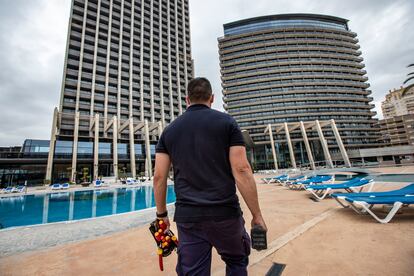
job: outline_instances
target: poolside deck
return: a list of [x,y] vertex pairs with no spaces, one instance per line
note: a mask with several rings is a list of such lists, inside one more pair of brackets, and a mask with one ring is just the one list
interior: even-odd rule
[[[370,217],[357,215],[352,211],[339,208],[334,200],[329,199],[322,202],[315,202],[309,199],[309,195],[303,191],[291,191],[281,186],[258,184],[259,195],[262,208],[269,230],[268,236],[269,248],[266,252],[255,252],[251,255],[249,271],[251,275],[265,275],[273,262],[286,264],[284,275],[412,275],[414,270],[414,208],[405,209],[404,213],[396,216],[391,223],[384,225],[377,223]],[[0,259],[0,267],[1,275],[151,275],[160,275],[154,245],[146,226],[143,226],[87,240],[65,244],[45,249],[8,256]],[[165,259],[165,275],[175,275],[176,253]],[[224,275],[224,265],[216,254],[214,254],[212,274],[217,275]],[[389,185],[381,184],[376,185],[376,190],[399,188],[403,183]],[[397,172],[402,173],[402,169],[387,168],[384,172],[390,173]],[[250,229],[250,219],[249,212],[245,211],[246,226]]]

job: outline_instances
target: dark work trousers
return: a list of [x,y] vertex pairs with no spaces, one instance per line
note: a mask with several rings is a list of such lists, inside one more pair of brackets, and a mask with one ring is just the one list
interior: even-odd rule
[[206,221],[194,223],[177,223],[178,235],[179,242],[178,249],[178,258],[176,270],[179,276],[191,276],[195,275],[200,276],[207,276],[211,274],[211,259],[212,247],[214,247],[220,255],[222,260],[226,263],[226,276],[232,276],[247,275],[248,255],[249,257],[251,244],[250,238],[244,227],[244,220],[241,216],[238,218],[234,218],[222,221]]

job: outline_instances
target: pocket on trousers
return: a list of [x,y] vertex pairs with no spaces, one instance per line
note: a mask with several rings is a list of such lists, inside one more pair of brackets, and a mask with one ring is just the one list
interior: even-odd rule
[[186,223],[179,222],[181,223],[177,223],[177,227],[184,228],[182,229],[187,229],[189,230],[194,228],[195,227],[195,223],[189,222],[184,222]]
[[251,252],[251,241],[249,236],[247,232],[245,230],[245,232],[242,237],[242,240],[244,249],[246,256],[249,256]]

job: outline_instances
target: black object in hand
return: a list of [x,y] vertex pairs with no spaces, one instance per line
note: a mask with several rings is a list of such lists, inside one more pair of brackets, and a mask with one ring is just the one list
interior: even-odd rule
[[258,250],[258,251],[262,250],[267,249],[267,241],[266,230],[264,229],[259,225],[255,225],[251,230],[251,234],[252,248]]

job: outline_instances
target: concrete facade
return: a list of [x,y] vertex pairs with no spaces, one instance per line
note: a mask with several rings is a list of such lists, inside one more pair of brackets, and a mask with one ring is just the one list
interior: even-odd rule
[[[343,147],[347,150],[357,148],[376,146],[379,135],[376,128],[371,94],[356,33],[349,30],[347,20],[330,16],[310,14],[285,14],[246,19],[230,23],[224,25],[224,36],[218,39],[224,99],[224,109],[236,119],[242,130],[247,130],[255,143],[257,168],[262,169],[273,167],[272,162],[266,158],[271,151],[270,141],[264,131],[268,124],[320,121],[335,120],[337,129],[343,139]],[[275,137],[275,142],[282,141],[276,148],[281,166],[290,166],[290,152],[289,147],[293,148],[295,159],[301,164],[309,162],[306,155],[300,128],[290,133],[291,145],[287,144],[283,133]],[[310,145],[313,149],[315,161],[323,159],[326,155],[316,130],[308,133]],[[330,152],[341,152],[341,146],[336,143],[334,130],[330,130],[323,133]]]
[[381,134],[381,138],[385,145],[390,146],[414,145],[414,114],[406,114],[408,115],[396,116],[385,119],[379,120],[379,125]]
[[400,145],[398,146],[391,146],[378,148],[360,149],[349,151],[348,152],[349,157],[353,162],[356,166],[367,166],[371,165],[378,166],[387,166],[409,164],[414,164],[414,145]]
[[401,87],[398,89],[390,90],[388,94],[385,96],[385,100],[381,103],[381,107],[383,114],[384,118],[387,119],[391,118],[395,116],[400,116],[408,114],[414,114],[414,86],[409,87]]
[[51,148],[48,160],[47,180],[69,178],[73,181],[86,171],[90,178],[101,176],[113,176],[118,177],[127,175],[135,177],[146,169],[146,174],[150,176],[156,140],[159,135],[159,125],[164,126],[173,120],[185,110],[185,99],[187,82],[193,77],[193,63],[191,54],[188,0],[72,0],[60,104],[54,115],[51,137]]

